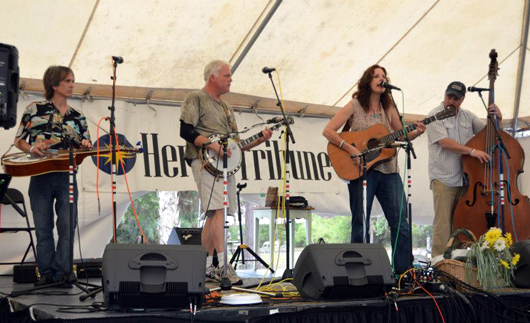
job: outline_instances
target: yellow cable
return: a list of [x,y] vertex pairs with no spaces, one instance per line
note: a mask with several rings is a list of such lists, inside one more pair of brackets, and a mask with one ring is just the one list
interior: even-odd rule
[[401,290],[400,285],[400,283],[405,274],[406,274],[411,271],[414,270],[415,270],[415,268],[411,268],[409,269],[402,274],[401,274],[399,279],[398,282],[398,290]]

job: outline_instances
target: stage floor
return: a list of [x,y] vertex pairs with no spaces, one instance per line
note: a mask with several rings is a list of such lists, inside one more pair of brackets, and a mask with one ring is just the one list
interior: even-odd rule
[[[385,298],[319,301],[308,300],[294,295],[296,288],[289,282],[273,285],[277,290],[285,290],[287,297],[279,298],[262,296],[263,303],[256,305],[242,305],[234,306],[219,304],[220,296],[234,293],[234,291],[208,294],[203,305],[192,318],[189,308],[178,310],[148,310],[108,311],[104,309],[102,292],[83,302],[78,298],[85,294],[76,287],[70,289],[58,288],[51,288],[16,297],[6,296],[13,291],[31,288],[34,284],[20,284],[12,282],[12,277],[0,277],[0,291],[3,298],[0,304],[0,322],[27,322],[31,320],[59,321],[70,320],[85,322],[139,322],[143,323],[154,322],[188,322],[192,321],[209,322],[317,322],[333,321],[342,322],[442,322],[440,310],[446,322],[500,322],[503,317],[513,321],[525,322],[525,311],[530,322],[530,291],[520,291],[510,290],[494,295],[469,295],[463,299],[445,294],[438,294],[432,298],[424,293],[400,296],[394,299]],[[258,274],[247,273],[239,275],[246,276],[243,287],[258,284],[261,280]],[[99,285],[102,279],[89,279],[90,283]],[[206,287],[213,288],[217,286],[210,284]],[[270,279],[264,280],[267,286]]]

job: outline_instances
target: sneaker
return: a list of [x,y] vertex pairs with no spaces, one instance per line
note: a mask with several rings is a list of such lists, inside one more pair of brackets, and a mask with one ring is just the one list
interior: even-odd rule
[[220,280],[220,276],[217,275],[218,268],[213,266],[214,265],[210,265],[210,266],[206,268],[206,277],[205,282],[214,282],[219,283],[221,279]]
[[[227,275],[232,285],[242,285],[243,283],[242,279],[238,276],[237,275],[232,265],[230,264],[228,264],[227,271]],[[221,267],[217,269],[217,274],[219,277],[223,277],[224,273],[224,266]]]

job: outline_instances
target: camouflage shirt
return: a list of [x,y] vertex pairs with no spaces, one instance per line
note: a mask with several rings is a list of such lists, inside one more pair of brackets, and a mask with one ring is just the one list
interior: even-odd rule
[[[235,122],[235,117],[233,109],[230,105],[223,101],[216,101],[203,89],[192,92],[188,95],[183,104],[180,120],[193,126],[198,133],[207,137],[214,134],[224,134],[237,131],[237,126]],[[197,158],[197,149],[192,143],[186,142],[185,158],[189,160]]]

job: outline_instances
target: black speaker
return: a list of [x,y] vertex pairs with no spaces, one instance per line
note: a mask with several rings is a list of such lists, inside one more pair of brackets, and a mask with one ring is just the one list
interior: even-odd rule
[[395,281],[392,272],[387,252],[381,244],[314,244],[306,247],[300,255],[294,269],[294,284],[303,297],[316,300],[325,299],[348,299],[374,297],[381,296],[395,285]]
[[9,45],[0,43],[0,127],[7,129],[16,126],[17,110],[18,94],[19,80],[18,51],[16,47]]
[[201,245],[202,228],[180,228],[174,227],[171,232],[167,242],[168,245]]
[[206,250],[201,246],[150,245],[108,244],[104,250],[102,269],[102,282],[105,304],[111,310],[138,308],[189,308],[191,303],[200,307],[207,291],[205,286]]
[[513,245],[511,249],[512,254],[520,254],[520,259],[517,265],[512,278],[512,282],[515,287],[522,288],[530,288],[530,240],[524,240],[526,241],[521,241]]

